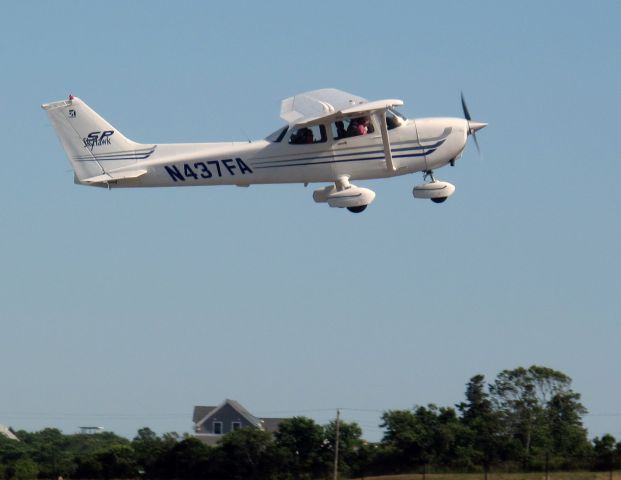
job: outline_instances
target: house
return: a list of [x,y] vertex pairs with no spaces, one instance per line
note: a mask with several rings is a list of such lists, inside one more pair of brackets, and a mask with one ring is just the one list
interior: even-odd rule
[[5,426],[0,424],[0,435],[5,437],[9,439],[19,441],[18,437],[8,428]]
[[238,402],[227,398],[223,403],[218,406],[195,406],[193,416],[195,436],[207,444],[212,445],[216,444],[222,437],[225,434],[241,428],[250,427],[257,428],[272,433],[276,432],[280,423],[284,418],[260,418],[253,415],[244,407]]

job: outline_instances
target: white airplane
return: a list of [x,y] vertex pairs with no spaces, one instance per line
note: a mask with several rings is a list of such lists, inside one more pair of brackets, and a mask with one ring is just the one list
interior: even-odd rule
[[440,204],[455,192],[453,184],[434,179],[433,171],[448,164],[452,165],[461,157],[469,135],[473,135],[478,150],[475,132],[488,124],[472,121],[462,95],[462,106],[465,118],[438,118],[406,119],[394,108],[403,105],[402,100],[392,99],[372,101],[335,89],[322,89],[296,95],[282,101],[281,116],[288,124],[262,140],[248,142],[181,144],[140,144],[128,139],[77,97],[70,95],[68,99],[43,105],[72,165],[75,183],[109,188],[130,187],[158,187],[212,185],[233,185],[244,187],[254,184],[300,183],[329,182],[333,184],[313,191],[314,201],[358,213],[363,211],[376,198],[373,190],[353,185],[351,181],[393,177],[422,171],[426,182],[413,188],[414,198],[426,198]]

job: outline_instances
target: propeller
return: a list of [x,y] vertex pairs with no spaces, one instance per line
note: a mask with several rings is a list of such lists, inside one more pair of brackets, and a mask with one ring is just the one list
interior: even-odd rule
[[461,102],[464,115],[465,118],[468,122],[468,135],[472,135],[479,155],[481,154],[480,146],[477,139],[475,132],[487,126],[487,123],[473,121],[468,108],[462,91],[461,93]]

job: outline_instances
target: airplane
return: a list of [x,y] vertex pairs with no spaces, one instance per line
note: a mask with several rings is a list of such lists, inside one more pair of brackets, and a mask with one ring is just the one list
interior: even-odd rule
[[237,142],[174,144],[144,144],[131,141],[77,97],[70,95],[67,100],[43,104],[73,168],[75,184],[110,188],[230,185],[245,187],[255,184],[301,183],[307,186],[311,183],[331,183],[313,191],[313,201],[357,213],[363,212],[376,197],[372,190],[354,185],[352,181],[393,177],[418,172],[423,172],[423,184],[414,187],[413,196],[442,203],[455,192],[455,185],[434,179],[433,171],[447,165],[453,166],[462,155],[469,136],[473,136],[478,150],[479,145],[474,133],[488,125],[472,120],[462,93],[461,99],[464,118],[428,118],[406,119],[396,108],[404,105],[400,99],[389,99],[373,101],[333,88],[326,88],[302,93],[282,100],[280,116],[287,124],[262,140]]

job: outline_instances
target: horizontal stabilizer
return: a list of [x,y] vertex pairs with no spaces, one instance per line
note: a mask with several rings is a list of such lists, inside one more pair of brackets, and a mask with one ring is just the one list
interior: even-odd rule
[[139,170],[126,171],[115,173],[107,173],[82,180],[81,183],[90,184],[105,184],[113,182],[117,182],[125,180],[132,180],[140,177],[147,173],[147,170],[143,169]]

